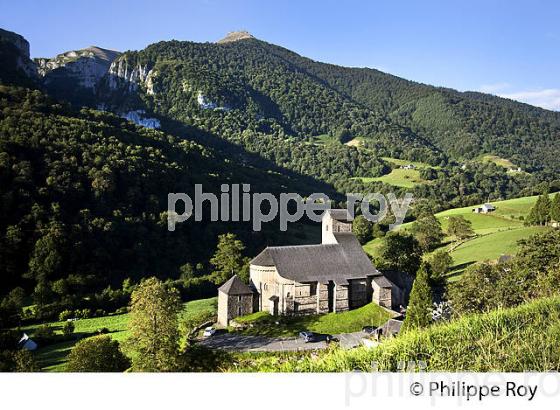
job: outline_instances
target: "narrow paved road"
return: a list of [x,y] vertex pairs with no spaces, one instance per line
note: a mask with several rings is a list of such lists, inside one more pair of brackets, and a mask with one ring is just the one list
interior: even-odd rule
[[[306,343],[301,339],[296,337],[282,338],[275,338],[260,336],[243,335],[234,333],[220,333],[199,342],[208,348],[222,349],[231,351],[250,352],[264,352],[293,351],[323,349],[327,347],[326,341],[321,341]],[[361,345],[361,339],[366,335],[362,331],[358,332],[334,335],[340,342],[341,347],[346,348],[351,348]]]

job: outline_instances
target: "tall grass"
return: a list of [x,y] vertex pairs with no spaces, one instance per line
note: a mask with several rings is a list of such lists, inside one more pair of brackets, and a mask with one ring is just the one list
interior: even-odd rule
[[396,338],[385,342],[373,349],[361,348],[350,350],[335,348],[319,354],[291,355],[271,357],[243,358],[234,370],[243,371],[320,372],[372,371],[372,363],[380,371],[398,371],[399,362],[422,361],[426,363],[428,371],[469,371],[482,372],[497,371],[510,372],[533,371],[560,371],[560,296],[536,301],[511,309],[501,309],[485,314],[470,315],[455,321],[434,326],[425,330],[411,331]]

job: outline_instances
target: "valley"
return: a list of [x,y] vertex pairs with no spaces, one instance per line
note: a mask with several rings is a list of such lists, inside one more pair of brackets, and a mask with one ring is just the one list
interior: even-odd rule
[[[495,334],[508,338],[531,317],[522,339],[527,340],[540,326],[550,332],[537,339],[539,347],[557,339],[555,323],[546,323],[545,307],[557,322],[558,249],[560,113],[486,94],[460,91],[413,82],[375,69],[346,67],[315,61],[244,32],[233,32],[218,42],[160,41],[138,50],[115,51],[95,46],[64,52],[54,57],[31,58],[29,43],[21,35],[0,29],[0,327],[2,331],[2,369],[36,368],[45,371],[65,371],[76,359],[70,354],[93,342],[115,350],[126,369],[141,371],[350,370],[366,366],[373,358],[404,357],[416,360],[424,347],[434,353],[431,369],[449,371],[466,347],[453,337],[472,329],[473,344]],[[381,331],[391,317],[404,317],[402,336],[376,334],[374,354],[361,348],[347,352],[335,346],[317,356],[295,353],[284,358],[276,354],[230,356],[197,344],[187,337],[205,323],[216,324],[219,289],[235,277],[239,287],[226,300],[237,303],[258,293],[251,275],[259,269],[277,269],[278,261],[264,254],[262,267],[251,262],[271,247],[292,276],[313,272],[329,260],[321,275],[281,283],[294,289],[267,297],[257,311],[255,300],[224,311],[243,324],[237,331],[245,336],[296,337],[302,331],[330,334],[357,333],[366,325]],[[259,232],[252,230],[251,221],[219,222],[205,211],[201,221],[187,221],[174,232],[168,231],[168,193],[193,193],[197,184],[218,197],[231,184],[250,184],[252,191],[278,196],[289,191],[305,197],[321,191],[333,199],[340,216],[330,222],[345,239],[326,239],[319,225],[303,218],[279,232],[275,218]],[[395,232],[388,232],[388,221],[372,227],[359,212],[355,220],[343,215],[346,192],[413,194],[414,200],[405,223]],[[528,353],[517,362],[475,361],[468,370],[520,369],[539,355],[520,341]],[[28,355],[5,341],[20,338],[23,331],[40,344],[36,352]],[[481,342],[483,353],[500,356],[513,349],[512,344],[488,345]],[[554,356],[536,369],[558,369],[558,359]],[[156,341],[164,346],[162,360],[151,350]],[[452,310],[437,316],[440,304],[449,302]],[[156,314],[160,328],[144,325]],[[278,318],[279,305],[294,316]],[[263,282],[264,288],[280,289],[280,284]],[[298,260],[280,253],[298,251]],[[442,345],[449,354],[437,354]]]

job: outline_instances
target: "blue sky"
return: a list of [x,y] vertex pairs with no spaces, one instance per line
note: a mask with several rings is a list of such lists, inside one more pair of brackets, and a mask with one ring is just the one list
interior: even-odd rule
[[61,52],[93,45],[120,50],[140,49],[153,42],[171,39],[199,41],[216,41],[229,31],[245,29],[260,39],[283,46],[313,59],[348,66],[372,67],[412,80],[464,90],[477,90],[505,96],[560,111],[560,1],[502,1],[496,0],[432,1],[428,0],[408,1],[291,1],[271,2],[247,0],[220,0],[186,1],[172,0],[98,1],[60,0],[54,1],[0,0],[0,27],[23,34],[30,42],[32,56],[52,56]]

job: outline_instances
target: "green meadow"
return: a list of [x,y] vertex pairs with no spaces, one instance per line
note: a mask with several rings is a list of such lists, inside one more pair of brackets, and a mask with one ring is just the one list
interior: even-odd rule
[[246,334],[264,335],[273,337],[282,336],[297,336],[300,331],[305,330],[323,334],[334,334],[355,332],[360,330],[365,326],[380,326],[393,316],[390,312],[374,303],[370,303],[362,307],[339,313],[334,312],[321,315],[293,316],[281,316],[283,317],[272,316],[266,312],[258,312],[242,317],[235,319],[240,323],[252,324],[242,332]]
[[[420,169],[432,167],[428,164],[419,162],[410,161],[387,157],[381,157],[385,161],[391,163],[393,167],[391,173],[378,177],[358,177],[355,179],[359,179],[363,182],[372,182],[376,181],[395,186],[406,188],[412,188],[419,184],[425,184],[429,182],[420,177]],[[400,166],[409,165],[409,164],[414,165],[415,169],[401,169]]]
[[[101,329],[105,328],[113,339],[122,342],[126,340],[128,336],[128,332],[127,328],[129,319],[129,313],[117,315],[112,315],[87,319],[80,319],[74,322],[75,326],[74,334],[77,339],[53,344],[38,349],[36,357],[41,367],[44,371],[60,372],[65,370],[67,357],[73,347],[81,337],[85,337],[93,335]],[[181,317],[187,320],[191,317],[207,311],[212,312],[217,312],[217,297],[204,299],[186,302],[181,313]],[[61,334],[64,322],[57,321],[48,324],[54,328],[56,334]],[[35,331],[38,325],[24,326],[21,330],[33,337]]]
[[[530,196],[508,200],[492,202],[497,211],[487,214],[472,213],[473,206],[452,209],[441,212],[435,215],[440,222],[444,231],[447,231],[449,217],[459,215],[470,221],[476,237],[466,241],[458,246],[452,242],[454,238],[446,237],[444,241],[446,247],[454,249],[450,253],[453,258],[454,264],[452,275],[455,280],[465,267],[473,263],[497,259],[502,255],[512,255],[516,253],[518,241],[547,229],[543,227],[525,227],[522,220],[529,214],[538,197]],[[377,256],[384,239],[377,238],[364,245],[364,251],[373,256]],[[414,222],[401,225],[400,230],[408,230]]]
[[480,157],[481,161],[486,162],[492,162],[499,166],[506,168],[509,168],[516,167],[515,163],[514,165],[510,160],[494,155],[488,154]]

